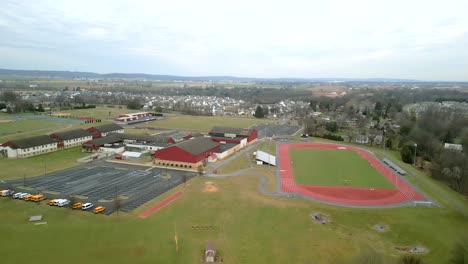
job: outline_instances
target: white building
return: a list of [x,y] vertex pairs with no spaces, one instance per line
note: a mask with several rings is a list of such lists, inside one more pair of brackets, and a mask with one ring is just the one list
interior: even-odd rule
[[38,136],[9,141],[1,145],[2,149],[0,150],[0,154],[9,158],[24,158],[42,154],[58,150],[57,141],[50,137],[46,135],[42,135]]
[[87,131],[83,129],[75,129],[77,130],[73,130],[62,132],[55,133],[48,135],[53,138],[57,141],[58,145],[57,144],[58,148],[67,148],[76,146],[80,146],[84,143],[88,141],[92,140],[92,135]]

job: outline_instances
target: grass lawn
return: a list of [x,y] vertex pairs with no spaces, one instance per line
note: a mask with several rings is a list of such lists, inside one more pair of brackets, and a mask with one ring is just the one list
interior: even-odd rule
[[[225,263],[312,263],[323,264],[327,263],[342,264],[349,263],[362,264],[362,255],[371,253],[378,261],[373,263],[394,264],[401,254],[394,246],[424,245],[430,249],[429,253],[423,256],[425,263],[446,263],[454,242],[462,235],[462,230],[468,230],[468,221],[448,209],[412,207],[379,209],[361,209],[330,206],[303,200],[262,196],[257,191],[259,178],[247,176],[220,178],[197,177],[189,181],[191,187],[185,188],[179,187],[130,213],[110,216],[98,215],[4,198],[0,198],[0,208],[2,215],[1,234],[9,239],[0,247],[3,263],[24,263],[34,259],[46,259],[48,263],[200,263],[206,241],[213,241]],[[185,193],[170,205],[146,219],[137,219],[137,215],[173,193],[180,190]],[[329,216],[332,222],[326,225],[315,224],[309,216],[315,211]],[[209,193],[202,192],[205,181],[212,181],[219,187],[219,192]],[[27,221],[28,216],[42,214],[47,225],[35,225]],[[390,232],[380,233],[371,228],[376,223],[389,225]],[[179,243],[179,253],[175,253],[174,238],[175,224]],[[214,230],[192,230],[191,226],[213,226]],[[32,249],[24,249],[32,241],[37,241]]]
[[35,120],[21,119],[14,122],[4,123],[0,123],[0,142],[8,140],[15,137],[27,137],[34,133],[45,134],[49,131],[60,128],[66,126],[62,123],[49,122],[41,120]]
[[368,162],[357,153],[352,151],[325,150],[313,149],[289,149],[295,180],[301,184],[331,186],[346,186],[372,188],[379,188],[394,189],[395,187],[383,176],[370,166]]
[[61,150],[49,153],[22,159],[16,159],[0,158],[0,180],[6,180],[23,178],[23,176],[29,177],[33,176],[44,175],[45,172],[50,173],[75,166],[80,164],[76,162],[77,159],[91,154],[87,153],[82,153],[80,147],[75,147],[69,149]]
[[177,129],[182,129],[200,131],[210,131],[213,126],[228,126],[233,127],[246,128],[256,124],[273,123],[273,121],[258,119],[237,118],[221,117],[208,117],[186,116],[175,116],[167,119],[146,123],[137,126],[146,126],[166,128]]
[[[117,117],[121,114],[137,112],[143,112],[147,110],[131,110],[126,108],[126,106],[121,106],[121,108],[118,108],[118,106],[110,108],[111,107],[102,106],[98,106],[98,107],[90,109],[80,109],[68,110],[58,111],[56,112],[65,113],[69,113],[74,116],[94,117],[95,118],[104,120],[109,118],[113,119]],[[150,112],[151,110],[147,111]]]

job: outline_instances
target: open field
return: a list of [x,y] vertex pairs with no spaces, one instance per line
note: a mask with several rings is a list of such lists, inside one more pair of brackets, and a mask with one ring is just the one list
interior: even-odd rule
[[69,113],[74,116],[93,117],[97,119],[105,120],[110,118],[113,119],[117,117],[121,114],[137,112],[143,112],[147,110],[131,110],[126,108],[126,106],[121,106],[112,107],[112,108],[104,106],[97,106],[99,107],[88,109],[80,109],[68,110],[58,111],[61,113]]
[[59,129],[65,125],[62,123],[49,122],[41,120],[35,120],[21,119],[13,122],[5,123],[0,123],[0,142],[17,136],[22,137],[26,137],[33,133],[45,134],[49,131],[56,129]]
[[[107,216],[97,215],[2,198],[0,204],[3,219],[0,232],[10,240],[0,248],[3,260],[7,263],[22,263],[31,259],[47,259],[49,263],[97,263],[199,263],[206,240],[214,241],[225,263],[310,263],[360,263],[358,255],[371,251],[380,257],[380,263],[393,263],[400,254],[393,246],[423,245],[431,250],[424,258],[427,263],[445,263],[455,240],[459,238],[461,230],[468,230],[468,221],[447,209],[424,208],[364,209],[342,208],[293,199],[266,197],[257,192],[258,179],[250,176],[217,179],[198,177],[190,181],[190,188],[179,187],[129,214]],[[136,216],[181,189],[185,193],[178,199],[155,214],[143,220]],[[329,216],[332,222],[326,225],[315,224],[309,216],[315,211]],[[41,213],[48,225],[36,226],[27,222],[28,216]],[[381,234],[371,228],[376,222],[390,226],[390,231]],[[207,193],[202,191],[207,180],[215,183],[219,192]],[[35,238],[41,238],[33,250],[24,250],[24,245]],[[176,227],[179,244],[179,254],[174,253],[174,223]],[[213,225],[213,230],[192,230],[192,226]],[[58,241],[60,241],[60,250],[56,250]]]
[[344,186],[394,189],[394,187],[386,178],[381,175],[363,158],[357,153],[353,151],[327,150],[312,149],[289,149],[294,173],[294,177],[297,183],[309,185],[336,186]]
[[185,116],[175,116],[164,120],[160,120],[139,125],[135,126],[152,127],[157,127],[173,129],[191,130],[200,131],[210,131],[213,126],[226,126],[244,128],[250,127],[250,126],[262,123],[272,123],[275,121],[253,119],[241,118],[217,117],[207,117]]
[[0,158],[0,180],[21,179],[25,176],[28,177],[41,175],[65,169],[80,164],[75,161],[83,156],[91,155],[88,153],[82,153],[80,147],[75,147],[67,149],[49,153],[31,157],[22,159],[16,159]]
[[[398,257],[402,255],[394,246],[426,246],[430,252],[422,256],[426,264],[446,263],[454,243],[468,232],[468,217],[459,212],[468,209],[468,203],[459,195],[415,170],[409,165],[399,163],[399,153],[368,147],[379,157],[389,157],[408,172],[408,178],[442,204],[443,208],[408,207],[377,209],[365,209],[336,207],[306,200],[266,196],[258,192],[259,178],[248,174],[241,176],[222,178],[195,177],[188,182],[189,187],[179,186],[131,212],[104,216],[20,201],[0,197],[0,210],[2,214],[1,234],[8,239],[0,248],[0,254],[4,263],[25,263],[35,259],[47,259],[47,263],[182,263],[200,263],[206,241],[214,241],[225,263],[310,263],[363,264],[362,256],[366,254],[376,255],[377,263],[395,264]],[[75,148],[25,159],[12,160],[0,159],[0,179],[22,178],[23,171],[27,176],[43,174],[46,162],[47,172],[76,165],[75,159],[85,155]],[[145,219],[139,219],[138,215],[180,190],[184,193],[177,200]],[[232,172],[249,167],[248,157],[244,153],[222,169]],[[309,214],[319,212],[328,216],[332,222],[325,225],[314,224]],[[27,222],[28,216],[42,214],[47,225],[35,225]],[[262,166],[255,166],[251,173],[266,175],[269,180],[275,178],[275,173],[265,171]],[[258,148],[276,155],[276,144],[261,142]],[[203,192],[207,180],[218,186],[218,192]],[[389,225],[390,231],[378,232],[373,229],[374,224]],[[175,224],[179,243],[179,253],[175,254],[174,241]],[[192,230],[191,226],[213,226],[213,230]],[[40,241],[30,250],[24,248],[32,241]],[[274,185],[268,184],[267,190],[275,191]],[[201,121],[197,121],[200,128],[205,124]]]

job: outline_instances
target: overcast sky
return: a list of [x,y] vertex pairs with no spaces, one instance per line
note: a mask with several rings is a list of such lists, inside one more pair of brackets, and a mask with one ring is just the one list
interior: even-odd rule
[[407,78],[425,80],[468,80],[468,0],[425,1],[409,0],[392,0],[294,1],[221,0],[165,1],[85,1],[44,1],[0,0],[0,68],[23,69],[89,71],[102,73],[124,72],[199,76],[204,75],[225,75],[251,77],[290,77]]

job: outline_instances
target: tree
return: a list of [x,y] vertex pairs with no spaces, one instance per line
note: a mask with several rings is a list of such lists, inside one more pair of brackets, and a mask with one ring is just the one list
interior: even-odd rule
[[451,256],[448,263],[451,264],[464,264],[468,262],[468,237],[465,238],[460,240],[455,244],[455,246],[452,251]]
[[317,110],[317,106],[318,102],[314,100],[311,100],[309,104],[309,105],[314,112],[318,111]]
[[259,106],[257,106],[254,116],[257,118],[262,118],[264,117],[264,113],[262,108],[259,104]]
[[134,100],[129,101],[127,105],[127,108],[130,109],[137,110],[141,109],[141,105],[139,101],[134,99]]
[[161,113],[162,111],[162,107],[160,106],[156,106],[155,109],[156,114],[157,113]]
[[16,103],[16,102],[19,98],[17,94],[15,92],[11,91],[4,91],[0,96],[0,101],[3,101],[7,103]]
[[203,165],[199,165],[197,168],[198,174],[199,176],[203,175],[204,171]]
[[382,116],[383,111],[383,107],[381,102],[377,101],[375,105],[374,110],[375,115],[379,117]]
[[422,264],[424,263],[421,258],[415,256],[407,255],[401,258],[399,262],[401,264]]
[[4,103],[0,103],[0,110],[5,108],[8,106]]
[[333,133],[337,132],[338,130],[338,126],[336,122],[330,122],[326,124],[325,127],[327,130]]
[[401,155],[402,160],[406,163],[410,163],[410,164],[414,163],[414,146],[409,144],[407,144],[403,146],[400,153]]
[[45,112],[45,111],[42,104],[39,104],[38,107],[37,111],[40,112]]

